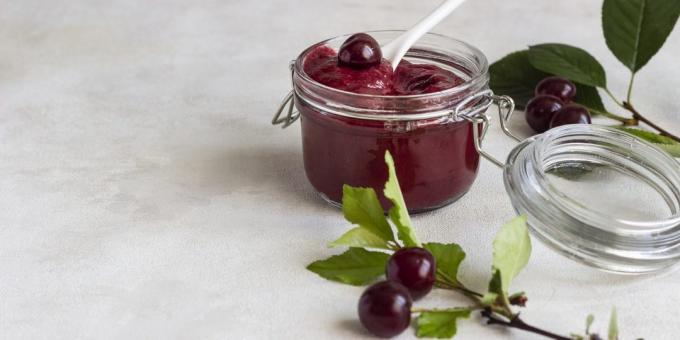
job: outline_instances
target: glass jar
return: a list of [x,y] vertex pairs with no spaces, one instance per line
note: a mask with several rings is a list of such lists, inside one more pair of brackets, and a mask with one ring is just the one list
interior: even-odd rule
[[[358,94],[329,87],[312,80],[304,71],[303,66],[306,55],[322,44],[337,50],[348,36],[342,36],[323,41],[308,48],[292,63],[293,101],[301,119],[304,164],[307,177],[320,196],[332,204],[339,205],[342,198],[342,186],[346,184],[357,187],[373,187],[386,208],[390,207],[381,192],[387,177],[387,171],[383,157],[388,149],[395,159],[396,170],[407,206],[412,213],[432,210],[454,202],[468,191],[477,176],[479,156],[473,144],[472,123],[453,113],[455,108],[465,101],[468,111],[488,107],[488,101],[477,95],[488,90],[489,79],[487,59],[478,49],[461,41],[435,34],[427,34],[406,54],[405,59],[413,63],[435,65],[452,72],[464,80],[459,86],[435,93],[403,96],[389,96]],[[402,32],[396,31],[368,32],[381,44],[391,41]]]

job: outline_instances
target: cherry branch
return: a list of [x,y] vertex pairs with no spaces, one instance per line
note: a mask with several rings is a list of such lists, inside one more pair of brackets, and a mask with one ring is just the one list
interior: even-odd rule
[[571,340],[570,338],[559,335],[551,332],[528,324],[521,319],[518,314],[509,320],[510,321],[503,320],[495,316],[493,312],[489,309],[485,309],[485,310],[481,312],[482,316],[487,318],[487,324],[492,325],[492,324],[504,326],[510,328],[514,328],[544,336],[551,339],[560,340]]
[[656,130],[662,135],[670,138],[680,143],[680,137],[677,136],[667,131],[640,114],[632,105],[629,101],[623,101],[623,108],[624,108],[632,113],[634,119],[641,121]]
[[[436,283],[440,288],[457,291],[471,300],[475,304],[469,309],[484,308],[481,315],[488,319],[486,324],[494,324],[518,329],[537,334],[553,339],[560,340],[570,340],[570,338],[561,336],[551,332],[528,324],[519,318],[519,314],[514,314],[506,302],[503,306],[484,306],[482,299],[484,295],[468,288],[458,282],[450,282],[446,280],[437,280]],[[512,296],[511,304],[515,304],[523,307],[527,299],[523,292]],[[502,320],[494,315],[501,315],[511,321]],[[411,309],[414,312],[420,312],[424,310]]]

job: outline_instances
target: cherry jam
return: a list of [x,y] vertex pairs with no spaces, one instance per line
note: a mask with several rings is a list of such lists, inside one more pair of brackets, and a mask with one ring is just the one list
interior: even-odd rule
[[[452,48],[452,55],[441,54],[444,49],[416,51],[420,57],[404,61],[393,71],[386,59],[372,67],[358,70],[338,65],[336,52],[330,40],[310,47],[297,60],[294,73],[295,105],[301,116],[304,166],[309,182],[329,202],[339,204],[342,200],[342,186],[346,184],[357,187],[371,187],[375,189],[385,209],[391,207],[381,192],[388,175],[383,156],[388,149],[394,158],[398,178],[409,212],[428,211],[454,202],[468,191],[476,178],[480,158],[474,146],[471,122],[461,119],[455,119],[447,113],[467,97],[488,88],[487,63],[481,52],[462,42],[437,35],[426,35],[425,38]],[[459,56],[466,53],[478,59],[478,62],[461,62]],[[422,119],[404,119],[410,115],[435,113]],[[393,32],[378,32],[377,40]]]

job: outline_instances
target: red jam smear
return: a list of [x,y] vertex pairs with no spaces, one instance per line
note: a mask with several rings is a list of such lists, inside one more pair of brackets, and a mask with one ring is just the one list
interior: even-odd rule
[[[364,120],[323,113],[301,100],[296,100],[296,105],[301,114],[304,162],[307,177],[315,189],[332,201],[341,203],[343,184],[359,187],[371,187],[375,189],[385,209],[392,206],[381,193],[388,174],[383,155],[387,149],[391,152],[395,160],[396,171],[407,206],[411,212],[420,212],[434,209],[455,201],[467,192],[476,178],[480,156],[474,148],[471,123],[467,122],[450,122],[442,123],[435,120],[411,122],[396,122],[391,125],[383,121]],[[402,61],[394,73],[386,60],[374,67],[360,70],[338,66],[336,53],[331,47],[321,46],[311,51],[303,62],[304,71],[317,82],[338,89],[355,93],[398,96],[438,92],[461,84],[463,80],[451,72],[433,65],[417,64]],[[403,111],[407,115],[411,110],[406,106]],[[407,126],[416,123],[417,127]]]

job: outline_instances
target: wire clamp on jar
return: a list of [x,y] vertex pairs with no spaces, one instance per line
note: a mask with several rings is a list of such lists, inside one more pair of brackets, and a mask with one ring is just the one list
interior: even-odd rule
[[[295,110],[295,93],[292,89],[284,98],[281,104],[277,110],[271,122],[273,126],[276,125],[282,124],[282,130],[293,124],[300,116],[299,112]],[[295,60],[292,60],[289,65],[289,67],[291,74],[291,82],[293,81]],[[283,111],[286,111],[286,115],[282,117]]]
[[490,154],[483,150],[482,143],[487,133],[491,120],[486,111],[474,110],[471,112],[465,113],[461,110],[472,102],[480,97],[486,97],[498,107],[498,111],[500,123],[503,132],[508,136],[519,142],[522,140],[515,135],[508,129],[508,122],[514,112],[515,104],[512,98],[508,96],[500,96],[493,94],[491,90],[486,90],[469,97],[464,100],[455,107],[453,114],[456,117],[461,117],[469,121],[473,124],[473,140],[476,151],[482,156],[499,167],[503,168],[505,163],[500,161]]

